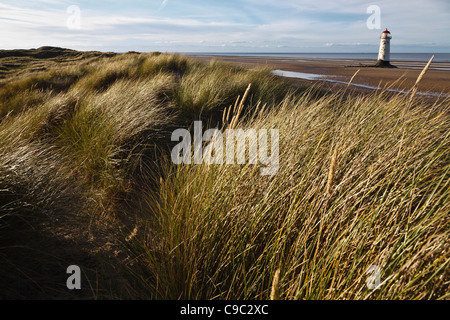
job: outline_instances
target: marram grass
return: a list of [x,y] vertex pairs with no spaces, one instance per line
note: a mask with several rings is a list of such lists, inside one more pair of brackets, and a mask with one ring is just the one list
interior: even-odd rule
[[[405,97],[398,96],[388,100],[373,96],[342,101],[339,96],[331,96],[318,102],[305,95],[285,100],[273,111],[249,123],[239,123],[242,128],[280,128],[280,169],[274,177],[262,177],[255,165],[225,165],[181,166],[174,169],[161,184],[156,217],[147,222],[155,234],[141,249],[139,259],[149,273],[148,284],[159,298],[218,299],[267,299],[276,295],[283,299],[439,299],[446,297],[448,281],[449,143],[448,101],[440,105],[411,107]],[[378,290],[368,290],[366,269],[376,264],[381,270],[381,285]]]
[[[422,101],[402,94],[388,96],[380,92],[362,96],[346,92],[326,93],[314,87],[296,91],[265,69],[252,71],[216,62],[203,64],[179,55],[132,53],[78,62],[43,72],[23,73],[0,83],[0,256],[5,263],[1,263],[0,298],[42,297],[73,298],[64,287],[64,272],[56,282],[54,273],[76,262],[85,271],[86,283],[82,298],[134,299],[448,299],[450,183],[450,133],[449,100]],[[191,128],[194,120],[203,120],[213,128],[279,129],[279,170],[275,176],[261,176],[260,165],[175,165],[170,161],[171,133],[176,128]],[[369,290],[367,269],[374,265],[380,269],[377,290]]]

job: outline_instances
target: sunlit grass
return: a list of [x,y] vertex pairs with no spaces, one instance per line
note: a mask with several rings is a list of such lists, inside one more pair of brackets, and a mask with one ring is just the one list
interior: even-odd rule
[[[449,175],[449,137],[448,101],[434,106],[411,106],[405,97],[397,96],[390,100],[375,95],[343,101],[338,94],[318,101],[305,95],[286,100],[273,113],[263,115],[249,123],[239,123],[242,128],[278,128],[280,132],[280,171],[273,177],[260,176],[258,166],[216,165],[180,166],[174,169],[161,184],[155,218],[146,221],[155,235],[145,243],[137,244],[140,260],[151,276],[148,282],[159,298],[182,299],[269,299],[276,270],[280,270],[278,295],[283,299],[418,299],[441,298],[445,296],[445,276],[449,261],[448,249]],[[366,271],[370,265],[380,266],[382,284],[379,290],[371,291],[366,287]],[[331,168],[333,179],[329,179]]]
[[[17,269],[35,282],[38,288],[47,288],[48,279],[28,264],[31,258],[38,265],[66,264],[67,257],[83,258],[106,273],[98,281],[96,272],[89,273],[90,285],[86,297],[126,298],[193,299],[447,299],[449,257],[448,236],[450,145],[449,100],[419,101],[402,94],[388,96],[379,92],[363,96],[324,92],[315,87],[295,91],[267,69],[249,70],[214,61],[209,64],[195,62],[181,55],[128,53],[110,58],[95,59],[40,73],[23,74],[0,84],[0,223],[1,255],[10,264],[3,266],[8,274]],[[275,176],[261,176],[260,165],[175,165],[170,162],[171,132],[178,128],[190,128],[199,118],[212,127],[227,128],[279,129],[280,168]],[[368,290],[366,270],[372,265],[381,267],[381,284],[378,290]],[[21,297],[28,294],[28,288],[7,289],[7,297]],[[41,255],[38,250],[46,243],[51,243],[46,250],[52,255]],[[7,275],[0,284],[18,280],[12,275]],[[37,242],[34,230],[41,235]],[[29,237],[17,237],[25,232]]]

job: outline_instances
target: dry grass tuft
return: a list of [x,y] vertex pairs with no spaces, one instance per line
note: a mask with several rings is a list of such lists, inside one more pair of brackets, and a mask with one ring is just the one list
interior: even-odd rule
[[333,154],[331,159],[330,166],[328,174],[328,179],[327,181],[326,192],[328,198],[331,194],[331,189],[333,185],[335,175],[336,167],[336,163],[338,152],[337,146],[336,148],[335,146]]

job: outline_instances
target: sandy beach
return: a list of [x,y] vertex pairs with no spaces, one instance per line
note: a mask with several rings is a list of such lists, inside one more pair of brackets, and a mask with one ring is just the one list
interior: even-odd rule
[[[304,58],[269,57],[202,55],[191,56],[198,61],[209,61],[213,59],[224,61],[246,67],[266,66],[276,71],[281,75],[288,76],[294,84],[315,81],[326,81],[326,85],[332,87],[343,87],[348,83],[354,74],[358,71],[352,82],[352,88],[358,91],[369,92],[377,88],[390,88],[394,90],[408,90],[413,86],[426,63],[421,61],[391,61],[397,68],[392,69],[365,67],[376,61],[358,60],[340,60]],[[423,93],[432,93],[435,97],[441,93],[450,94],[450,63],[442,62],[433,62],[418,86],[418,90]]]

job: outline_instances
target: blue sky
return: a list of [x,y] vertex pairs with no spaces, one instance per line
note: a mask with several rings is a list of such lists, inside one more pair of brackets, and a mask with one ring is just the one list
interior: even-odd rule
[[[46,45],[57,46],[81,50],[94,50],[122,52],[132,50],[141,51],[196,52],[377,52],[380,34],[386,27],[391,31],[393,38],[391,45],[392,52],[450,52],[450,0],[377,0],[373,1],[351,0],[344,1],[330,0],[305,1],[301,0],[230,0],[226,1],[208,0],[130,0],[126,1],[110,0],[73,1],[69,0],[0,0],[0,49],[35,48]],[[367,7],[376,5],[380,10],[380,29],[367,27],[367,21],[373,12],[367,14]]]

